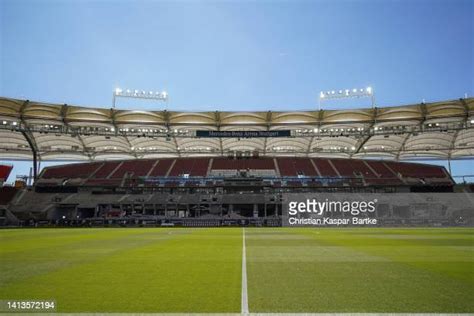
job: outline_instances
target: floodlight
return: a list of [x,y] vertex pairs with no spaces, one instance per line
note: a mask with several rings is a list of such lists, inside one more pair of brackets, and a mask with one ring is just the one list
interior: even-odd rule
[[329,90],[325,92],[321,91],[319,97],[319,109],[321,109],[321,102],[326,100],[335,99],[356,98],[369,97],[372,99],[372,107],[375,107],[375,101],[373,88],[369,86],[365,88],[342,89],[336,90]]
[[116,97],[133,98],[150,99],[163,101],[167,101],[168,97],[168,93],[166,91],[158,92],[159,91],[154,92],[150,90],[149,91],[141,90],[136,90],[138,89],[132,90],[128,89],[124,91],[120,88],[117,88],[114,90],[112,104],[115,109]]

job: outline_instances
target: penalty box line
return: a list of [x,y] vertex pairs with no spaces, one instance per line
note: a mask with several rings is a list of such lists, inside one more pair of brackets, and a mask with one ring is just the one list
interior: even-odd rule
[[246,243],[245,232],[245,228],[243,228],[243,236],[242,257],[242,280],[241,285],[242,283],[241,294],[241,314],[247,315],[249,314],[248,299],[247,280],[246,259]]

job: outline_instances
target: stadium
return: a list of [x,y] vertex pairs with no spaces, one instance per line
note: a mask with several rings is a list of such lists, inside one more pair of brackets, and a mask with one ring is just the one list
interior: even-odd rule
[[[282,112],[184,112],[121,110],[38,103],[33,101],[1,98],[0,105],[1,158],[32,161],[31,176],[13,186],[1,186],[2,263],[4,288],[0,291],[1,311],[73,312],[234,313],[317,313],[334,312],[469,313],[474,311],[472,303],[472,199],[473,185],[466,182],[457,183],[443,166],[402,160],[430,159],[471,159],[474,153],[474,99],[470,98],[433,103],[359,109]],[[349,196],[375,205],[374,195],[380,196],[374,213],[330,213],[324,218],[289,218],[288,205],[309,197],[328,198],[337,204]],[[39,162],[48,160],[73,161],[42,168]],[[7,179],[13,166],[5,165],[0,168],[3,179]],[[317,223],[312,226],[291,225],[295,223]],[[111,293],[108,297],[97,299],[105,292]]]
[[115,316],[159,315],[324,316],[431,316],[474,315],[474,172],[473,0],[348,1],[111,1],[1,0],[0,5],[0,315]]
[[[426,164],[401,162],[405,159],[429,158],[458,159],[474,156],[474,98],[425,104],[350,110],[324,110],[309,112],[185,112],[116,110],[40,103],[6,98],[0,100],[0,112],[2,145],[1,158],[33,160],[34,186],[21,189],[15,195],[11,187],[6,189],[2,221],[6,224],[25,225],[138,225],[219,226],[226,225],[281,226],[282,194],[312,192],[454,192],[456,184],[445,167]],[[379,213],[388,224],[419,219],[410,217],[408,209]],[[38,172],[38,161],[55,159],[81,161],[85,162],[47,167]],[[453,224],[460,214],[447,212],[437,221]],[[472,225],[471,213],[463,221]],[[470,190],[469,185],[462,185],[458,190]]]
[[[473,210],[469,205],[473,184],[456,182],[443,166],[402,161],[421,159],[470,159],[474,154],[474,99],[470,98],[433,103],[359,109],[282,112],[182,112],[121,110],[39,103],[33,101],[1,98],[0,105],[1,158],[32,161],[30,184],[18,180],[15,186],[4,185],[1,189],[1,223],[4,228],[21,227],[39,228],[26,237],[14,230],[4,230],[3,262],[5,289],[0,294],[3,299],[32,297],[43,300],[63,312],[242,312],[371,312],[473,312],[469,297],[472,292],[471,283],[458,280],[457,274],[469,276],[472,241]],[[350,214],[330,214],[318,228],[283,228],[287,215],[288,196],[334,194],[340,199],[347,195],[382,194],[395,197],[393,201],[379,206],[375,213],[355,218],[363,225],[352,225]],[[407,305],[386,303],[387,290],[400,301],[407,286],[399,287],[390,280],[390,268],[395,277],[407,281],[407,274],[431,294],[414,297]],[[106,271],[120,271],[124,267],[130,277],[122,283],[133,289],[149,288],[152,294],[145,297],[115,290],[113,296],[104,300],[93,299],[102,291],[111,290],[106,284],[118,281]],[[381,292],[362,295],[363,304],[351,298],[358,289],[354,282],[359,279],[349,267],[356,265],[359,276],[376,273],[364,282]],[[428,200],[423,194],[450,194],[462,194],[460,207],[453,201]],[[343,274],[348,281],[337,281],[344,289],[335,291],[330,278],[316,272]],[[316,282],[330,282],[319,288],[320,301],[307,297]],[[40,162],[48,160],[73,161],[41,169]],[[124,253],[143,259],[141,270],[135,270],[136,262],[124,259]],[[152,277],[157,273],[161,287],[144,280],[138,285],[132,280]],[[296,262],[311,264],[297,273],[287,271]],[[56,247],[50,260],[41,259],[44,247]],[[31,254],[26,258],[15,250],[19,245],[31,248]],[[1,169],[2,179],[7,179],[13,166],[4,165]],[[207,287],[216,291],[219,304],[208,298]],[[85,296],[78,298],[70,292],[87,289]],[[416,267],[421,265],[431,271],[417,275]],[[391,244],[404,251],[387,254]],[[185,263],[179,257],[183,255],[196,257]],[[208,260],[201,261],[196,253],[206,253]],[[31,277],[44,286],[31,287]],[[289,289],[298,299],[290,299],[284,289]],[[439,291],[452,293],[439,301]],[[411,241],[402,248],[399,238]],[[154,302],[155,294],[161,298],[158,307]],[[65,268],[55,269],[58,259]],[[376,225],[369,225],[368,219],[377,219]],[[443,244],[464,250],[448,250]],[[285,276],[275,281],[274,272]],[[445,281],[446,274],[454,276],[454,280]],[[156,272],[155,263],[165,264]],[[181,294],[167,292],[175,287]],[[189,263],[201,271],[189,270]],[[115,227],[115,233],[102,227]],[[197,227],[215,227],[210,230],[202,230]],[[89,270],[100,271],[101,278]],[[66,232],[60,228],[77,227]],[[393,264],[382,263],[389,257]],[[69,278],[84,277],[81,282]],[[191,290],[195,299],[187,297]]]

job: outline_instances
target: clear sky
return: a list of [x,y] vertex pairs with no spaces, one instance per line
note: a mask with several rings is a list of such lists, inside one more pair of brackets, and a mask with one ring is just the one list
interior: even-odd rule
[[[116,87],[149,90],[167,90],[170,96],[168,108],[182,110],[263,110],[308,109],[317,108],[316,99],[319,91],[370,86],[374,88],[378,106],[409,104],[459,98],[474,95],[474,0],[348,1],[167,1],[82,1],[0,0],[0,96],[91,106],[110,107],[112,90]],[[142,103],[119,103],[119,107],[161,109],[162,105]],[[474,161],[459,163],[460,174],[474,173]],[[335,107],[369,105],[361,99],[360,103],[330,104]],[[16,173],[26,173],[26,164],[15,163]]]

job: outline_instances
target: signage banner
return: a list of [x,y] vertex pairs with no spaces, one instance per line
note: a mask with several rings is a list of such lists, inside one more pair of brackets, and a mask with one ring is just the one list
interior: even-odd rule
[[221,137],[238,138],[273,137],[291,137],[291,130],[265,131],[212,131],[196,130],[196,137]]

